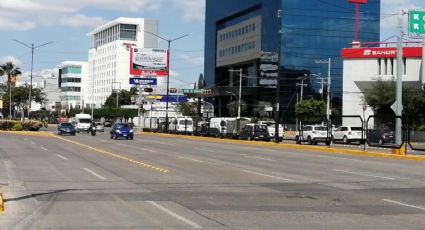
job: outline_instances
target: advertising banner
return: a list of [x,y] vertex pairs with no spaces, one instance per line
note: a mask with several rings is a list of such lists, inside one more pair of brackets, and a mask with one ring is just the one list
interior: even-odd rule
[[130,74],[138,76],[155,76],[162,77],[168,75],[168,65],[167,67],[168,59],[168,54],[167,50],[161,49],[148,49],[132,48],[130,51]]

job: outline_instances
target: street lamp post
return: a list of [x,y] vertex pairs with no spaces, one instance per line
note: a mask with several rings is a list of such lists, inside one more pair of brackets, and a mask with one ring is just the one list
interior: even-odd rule
[[328,60],[315,60],[315,63],[322,64],[328,64],[328,68],[327,85],[327,105],[326,116],[329,123],[330,115],[331,115],[330,108],[330,99],[331,92],[330,94],[331,80],[331,58],[328,58]]
[[167,98],[166,103],[166,119],[165,132],[168,133],[169,124],[168,123],[169,118],[168,117],[169,98],[169,87],[170,69],[170,56],[171,43],[175,41],[179,40],[190,35],[191,34],[186,34],[176,38],[172,39],[168,39],[164,38],[159,35],[149,31],[143,31],[145,32],[155,36],[160,39],[167,42],[168,43],[167,66],[167,72],[166,95]]
[[31,46],[28,45],[18,40],[14,39],[14,41],[31,49],[31,66],[30,79],[30,83],[29,100],[28,117],[29,118],[31,110],[31,100],[32,88],[33,80],[32,82],[33,76],[33,64],[34,54],[34,50],[40,47],[53,43],[54,42],[49,42],[36,46],[32,42]]
[[239,89],[238,106],[238,114],[237,118],[240,119],[241,115],[241,98],[242,94],[241,96],[242,86],[242,82],[243,72],[242,74],[243,69],[241,68],[238,70],[236,70],[230,69],[229,72],[233,72],[238,71],[240,76],[238,77],[240,77],[239,82]]

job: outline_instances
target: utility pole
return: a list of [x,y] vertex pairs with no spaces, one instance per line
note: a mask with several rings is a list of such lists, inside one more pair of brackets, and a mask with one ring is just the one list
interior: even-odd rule
[[140,85],[138,85],[138,95],[139,93],[138,98],[138,118],[139,132],[142,132],[143,128],[142,129],[141,114],[141,106],[143,105],[143,101],[142,86]]
[[[282,42],[281,44],[282,36],[281,28],[279,28],[278,33],[277,32],[278,36],[279,39],[277,52],[278,56],[278,63],[277,61],[278,67],[277,72],[276,93],[275,101],[276,106],[275,123],[275,135],[274,140],[275,138],[275,143],[279,143],[279,130],[280,110],[280,82],[281,64],[281,50]],[[283,11],[282,9],[278,9],[276,16],[277,17],[278,25],[282,25],[280,21],[282,17]]]
[[329,58],[328,61],[328,71],[327,94],[327,112],[326,110],[327,119],[328,123],[330,121],[330,117],[331,113],[330,109],[331,91],[330,92],[331,88],[331,58]]
[[396,132],[395,144],[399,146],[402,144],[402,122],[400,117],[402,116],[402,85],[403,63],[403,56],[402,41],[403,37],[402,22],[403,11],[399,11],[398,18],[398,25],[397,48],[397,68],[396,95],[396,100],[395,104],[396,104],[395,108],[396,112]]
[[303,88],[308,86],[308,84],[304,84],[304,80],[307,78],[301,78],[301,84],[297,83],[296,86],[301,86],[300,98],[299,102],[301,102],[303,99]]
[[40,47],[53,43],[54,42],[48,42],[41,45],[35,46],[33,42],[31,45],[31,46],[24,43],[18,40],[14,39],[14,41],[31,49],[31,63],[30,82],[29,99],[28,117],[29,118],[31,110],[31,103],[33,79],[33,68],[34,54],[34,50]]

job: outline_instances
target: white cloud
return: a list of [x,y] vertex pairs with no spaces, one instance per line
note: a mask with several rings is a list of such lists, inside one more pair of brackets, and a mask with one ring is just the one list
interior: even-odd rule
[[177,77],[181,75],[176,71],[170,70],[170,77]]
[[174,0],[174,3],[176,7],[182,10],[183,10],[183,19],[186,21],[204,21],[205,15],[205,9],[206,1],[204,0]]
[[199,66],[200,66],[204,64],[204,56],[192,57],[191,57],[187,55],[180,55],[181,57],[182,58],[188,62],[194,65]]
[[72,27],[95,27],[106,21],[101,17],[81,14],[81,11],[88,8],[93,9],[110,10],[128,12],[139,12],[157,10],[161,7],[162,0],[79,0],[68,1],[50,0],[0,0],[0,31],[21,31],[30,30],[40,26],[45,26],[60,25]]
[[101,25],[105,23],[107,21],[100,17],[92,17],[80,14],[75,14],[77,15],[72,15],[66,18],[62,18],[60,21],[60,24],[74,28],[82,27],[86,26],[89,27],[93,27],[93,28]]
[[18,58],[11,56],[2,56],[4,57],[0,57],[0,64],[2,64],[8,62],[12,62],[15,66],[19,67],[23,64],[22,63]]
[[[423,6],[423,0],[381,0],[381,36],[383,40],[389,37],[397,34],[397,22],[398,18],[397,13],[401,10],[407,11],[411,9],[420,9],[425,7],[418,7],[421,5]],[[407,15],[404,15],[403,19],[404,25],[407,30],[408,17]]]

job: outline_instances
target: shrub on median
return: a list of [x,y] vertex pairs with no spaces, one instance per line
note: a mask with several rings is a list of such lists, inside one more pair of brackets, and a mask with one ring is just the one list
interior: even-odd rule
[[43,123],[39,121],[35,121],[31,120],[20,122],[22,121],[4,120],[0,120],[0,130],[9,130],[20,131],[24,130],[33,131],[37,131],[42,127]]

